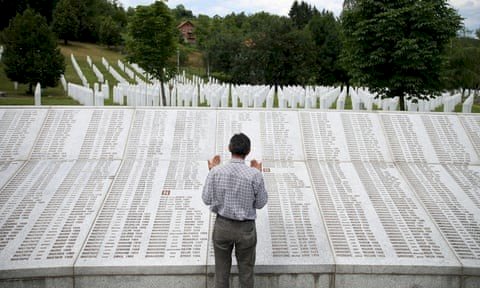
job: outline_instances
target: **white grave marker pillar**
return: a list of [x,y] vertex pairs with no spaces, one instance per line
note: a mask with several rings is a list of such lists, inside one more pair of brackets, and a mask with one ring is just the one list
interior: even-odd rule
[[41,87],[40,83],[37,83],[34,94],[34,100],[35,106],[41,106]]

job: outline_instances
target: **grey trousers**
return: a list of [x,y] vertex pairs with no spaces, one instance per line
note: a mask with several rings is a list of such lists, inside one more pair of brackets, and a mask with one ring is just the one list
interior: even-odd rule
[[229,282],[232,259],[232,251],[234,247],[239,271],[240,288],[254,288],[254,269],[256,253],[256,247],[257,239],[255,221],[248,221],[242,222],[230,220],[217,216],[213,233],[213,237],[215,260],[215,288],[229,288]]

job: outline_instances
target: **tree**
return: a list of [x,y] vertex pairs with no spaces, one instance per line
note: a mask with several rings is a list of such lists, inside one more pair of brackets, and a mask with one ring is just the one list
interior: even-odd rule
[[295,0],[288,14],[294,24],[298,29],[302,29],[307,25],[314,15],[318,14],[319,12],[316,8],[304,2],[303,1],[299,4],[297,0]]
[[448,50],[448,56],[447,75],[448,81],[446,81],[447,87],[449,89],[461,89],[463,97],[465,94],[465,90],[470,89],[478,90],[480,86],[480,40],[469,38],[456,38],[452,43]]
[[335,18],[332,12],[323,11],[319,14],[314,16],[308,25],[308,29],[311,33],[315,43],[315,47],[318,72],[316,79],[318,84],[328,86],[332,86],[340,82],[341,74],[345,73],[345,72],[340,63],[340,56],[342,48],[341,29],[340,24]]
[[16,1],[8,0],[0,0],[1,13],[2,17],[0,17],[0,30],[2,30],[8,26],[10,19],[16,16],[17,13],[22,13],[28,6],[46,18],[49,24],[52,18],[52,14],[58,0],[14,0]]
[[210,38],[212,30],[212,20],[209,16],[200,14],[194,22],[195,26],[195,30],[196,42],[198,46],[199,47],[203,49],[207,48],[208,43],[208,39]]
[[58,0],[27,0],[27,6],[46,18],[48,24],[52,21],[53,11],[57,4]]
[[115,22],[111,16],[107,16],[102,18],[99,29],[99,37],[100,43],[104,44],[108,46],[113,46],[118,45],[122,43],[121,28],[117,22]]
[[354,7],[356,1],[354,0],[344,0],[343,4],[343,8],[344,10],[351,9]]
[[83,1],[75,0],[60,0],[54,10],[53,15],[53,20],[52,24],[53,30],[58,36],[59,38],[64,40],[64,44],[67,45],[69,40],[77,39],[80,29],[82,16],[85,11]]
[[441,90],[444,65],[444,53],[446,46],[459,28],[461,20],[454,9],[449,6],[446,0],[429,0],[419,1],[413,0],[383,1],[357,0],[351,9],[343,10],[342,20],[345,36],[344,56],[353,80],[356,84],[368,87],[373,91],[384,97],[391,97],[400,96],[400,109],[404,110],[404,98],[412,98],[425,99]]
[[480,28],[478,28],[475,32],[475,34],[478,40],[479,39],[480,41]]
[[5,65],[5,71],[8,78],[19,83],[29,84],[29,93],[32,94],[34,85],[39,82],[43,87],[48,86],[53,87],[57,85],[60,75],[64,73],[65,69],[64,59],[57,47],[57,40],[47,24],[46,19],[31,9],[26,9],[23,14],[18,14],[11,22],[8,28],[5,29],[3,35],[3,41],[5,48],[3,56],[3,61]]
[[251,16],[243,25],[248,32],[243,36],[239,51],[233,55],[232,67],[231,72],[233,82],[242,83],[262,84],[275,85],[273,86],[299,84],[304,85],[310,83],[314,79],[316,70],[314,50],[315,51],[314,43],[308,31],[295,29],[290,19],[266,13],[258,13]]
[[174,16],[178,23],[179,22],[185,20],[189,20],[194,18],[193,14],[191,10],[187,10],[184,5],[180,4],[175,7],[177,8],[172,9],[172,12]]
[[177,44],[175,41],[177,33],[174,21],[169,9],[166,4],[160,1],[156,1],[155,3],[149,6],[138,6],[135,13],[128,24],[127,56],[129,60],[138,64],[148,73],[157,78],[161,83],[161,94],[164,106],[166,102],[164,87],[164,83],[168,78],[163,68],[172,68],[172,62],[168,61],[175,53]]
[[[234,57],[240,53],[242,39],[244,38],[244,33],[239,27],[235,25],[235,21],[229,21],[235,16],[230,15],[224,19],[217,17],[213,19],[210,32],[206,42],[206,59],[207,65],[211,66],[211,69],[230,75],[233,67]],[[231,79],[222,79],[226,81]]]

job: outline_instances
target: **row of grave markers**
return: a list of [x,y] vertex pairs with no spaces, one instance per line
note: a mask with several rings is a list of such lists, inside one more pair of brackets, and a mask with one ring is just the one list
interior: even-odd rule
[[[196,107],[200,106],[219,107],[283,108],[329,109],[335,104],[337,110],[344,110],[348,92],[337,87],[307,86],[308,87],[293,86],[278,87],[276,93],[274,87],[263,85],[234,85],[221,83],[211,77],[208,82],[194,75],[191,79],[185,76],[185,71],[168,82],[164,89],[166,102],[162,102],[160,83],[155,80],[150,83],[144,81],[137,74],[142,75],[143,79],[148,79],[146,72],[136,64],[130,64],[132,70],[120,60],[116,60],[118,68],[129,76],[136,84],[132,84],[120,75],[107,59],[102,56],[102,63],[105,68],[119,83],[113,87],[113,102],[120,105],[133,106],[177,106]],[[79,85],[67,82],[63,74],[60,80],[67,95],[87,106],[103,106],[101,99],[109,99],[109,86],[104,76],[92,61],[91,57],[87,55],[87,63],[94,72],[99,83],[92,90],[73,54],[71,54],[71,59],[74,69],[82,82],[84,89]],[[372,111],[374,105],[385,111],[394,111],[398,109],[398,97],[383,99],[363,88],[349,89],[353,110],[363,110]],[[462,100],[461,94],[450,95],[445,93],[440,96],[434,97],[427,100],[410,99],[405,102],[407,112],[425,112],[434,111],[443,104],[443,112],[453,112],[456,105],[460,104]],[[471,113],[475,94],[471,94],[462,105],[462,112]],[[41,105],[40,100],[36,100],[34,105]],[[94,89],[99,86],[103,89]],[[68,91],[70,86],[73,91]]]

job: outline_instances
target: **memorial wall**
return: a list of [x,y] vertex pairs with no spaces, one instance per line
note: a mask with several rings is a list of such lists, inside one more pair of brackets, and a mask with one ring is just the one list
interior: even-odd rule
[[[227,147],[233,133],[244,132],[252,139],[252,150],[247,159],[263,160],[263,173],[269,196],[268,206],[258,211],[257,282],[277,287],[383,287],[393,278],[400,287],[475,287],[480,284],[480,115],[468,114],[372,113],[307,110],[267,110],[84,108],[7,108],[0,109],[0,287],[7,287],[25,279],[67,279],[54,287],[91,287],[101,283],[98,287],[131,287],[112,276],[131,275],[138,277],[177,275],[166,279],[164,287],[212,287],[214,261],[211,237],[214,217],[201,200],[202,187],[208,173],[207,160],[218,153],[224,162],[230,158]],[[269,275],[296,275],[304,277],[291,285],[274,285]]]

